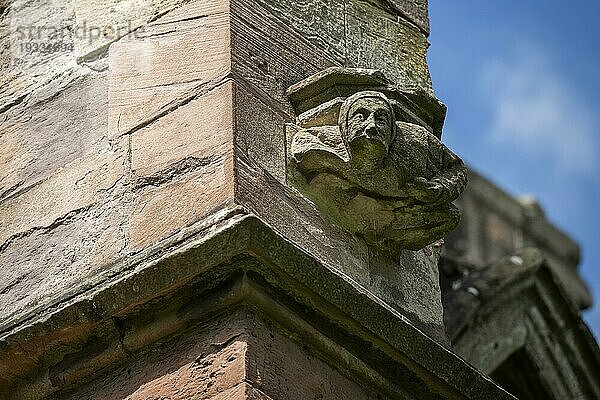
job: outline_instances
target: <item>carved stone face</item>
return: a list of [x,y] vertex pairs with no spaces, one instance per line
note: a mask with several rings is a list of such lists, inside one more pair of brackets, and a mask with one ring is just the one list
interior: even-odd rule
[[394,113],[390,103],[386,96],[380,92],[370,91],[363,91],[348,97],[341,106],[339,118],[340,132],[353,163],[360,166],[365,172],[371,172],[379,167],[386,156],[394,139],[395,119]]
[[368,97],[364,97],[356,100],[349,106],[347,118],[347,137],[349,144],[360,138],[379,141],[388,150],[392,139],[392,133],[393,121],[390,107],[383,98]]

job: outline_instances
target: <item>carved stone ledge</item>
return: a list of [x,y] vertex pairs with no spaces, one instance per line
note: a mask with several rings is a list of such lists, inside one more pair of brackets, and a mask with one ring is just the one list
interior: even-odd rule
[[[279,235],[255,216],[236,209],[182,241],[163,248],[151,257],[132,259],[129,271],[90,291],[76,295],[63,303],[0,334],[0,398],[10,400],[51,398],[60,399],[173,397],[171,389],[181,389],[182,396],[196,389],[217,392],[228,385],[244,382],[277,398],[298,399],[315,398],[298,392],[317,389],[323,380],[332,384],[334,395],[322,399],[347,398],[366,400],[374,398],[407,399],[444,398],[490,400],[514,399],[490,380],[416,327],[404,316],[384,303],[343,274],[333,271]],[[319,382],[304,379],[284,397],[278,390],[289,386],[276,383],[296,373],[298,365],[305,369],[318,367]],[[362,388],[366,393],[344,394],[352,387]],[[275,346],[283,345],[285,358],[276,358],[281,353]],[[333,384],[332,375],[339,376],[339,387]],[[174,378],[183,386],[170,385]]]

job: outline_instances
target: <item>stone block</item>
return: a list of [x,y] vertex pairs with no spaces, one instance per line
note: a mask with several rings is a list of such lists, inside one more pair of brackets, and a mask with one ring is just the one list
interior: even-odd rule
[[132,171],[137,189],[131,221],[132,247],[139,249],[155,243],[190,225],[233,200],[234,177],[233,172],[233,83],[226,81],[218,87],[195,100],[181,106],[140,130],[132,134],[131,141]]
[[251,383],[254,387],[267,395],[272,399],[288,399],[292,400],[311,399],[333,400],[342,399],[373,400],[377,398],[369,389],[349,380],[337,370],[326,364],[288,337],[275,329],[259,318],[254,316],[247,319],[248,333],[248,343],[246,373],[246,380]]
[[42,182],[16,197],[4,201],[0,210],[0,246],[6,246],[7,241],[26,234],[32,230],[52,227],[71,214],[83,210],[100,201],[103,193],[109,191],[125,174],[126,153],[125,148],[115,152],[106,152],[81,157],[57,171]]
[[127,208],[112,199],[102,206],[98,206],[74,216],[73,221],[65,221],[55,227],[35,230],[27,235],[15,239],[2,249],[0,266],[4,272],[0,284],[0,301],[3,305],[0,314],[3,328],[10,327],[35,314],[43,312],[54,305],[81,291],[88,290],[99,281],[99,277],[110,269],[111,264],[126,254],[127,240]]
[[[190,164],[209,165],[219,159],[225,159],[232,156],[233,108],[232,110],[233,92],[232,82],[226,82],[188,103],[180,106],[169,113],[131,135],[131,153],[132,171],[137,178],[141,178],[140,184],[144,184],[144,180],[155,180],[167,179],[163,175],[176,173],[176,168],[190,168]],[[188,163],[183,167],[181,163]]]
[[326,1],[320,0],[284,1],[270,0],[256,0],[278,18],[287,26],[309,41],[314,46],[322,51],[329,57],[343,65],[346,58],[345,19],[344,11],[345,7],[345,0],[339,0]]
[[148,186],[142,189],[135,199],[131,219],[131,242],[133,249],[138,250],[156,243],[189,226],[205,217],[211,213],[232,203],[233,199],[233,163],[230,155],[224,155],[213,159],[193,172],[183,175],[172,181],[156,187]]
[[232,54],[232,69],[236,82],[235,103],[236,139],[237,149],[241,150],[247,158],[261,166],[281,182],[285,182],[285,164],[284,123],[293,121],[295,116],[286,93],[287,88],[297,81],[331,65],[339,65],[338,61],[297,32],[275,15],[279,11],[270,9],[256,1],[236,1],[232,2],[231,38]]
[[[111,46],[109,60],[111,74],[109,96],[110,100],[109,121],[109,136],[116,137],[131,132],[163,115],[202,92],[209,90],[229,73],[231,64],[229,22],[229,16],[218,9],[207,9],[208,4],[219,5],[223,2],[196,2],[170,13],[153,23],[146,26],[144,31],[135,36],[130,35]],[[203,12],[213,12],[207,16]]]
[[433,95],[432,85],[426,58],[429,44],[425,35],[414,26],[386,11],[368,2],[354,0],[347,3],[346,10],[346,37],[347,63],[355,67],[381,69],[403,90],[409,92],[419,92]]
[[401,15],[416,25],[428,36],[430,32],[430,26],[428,12],[428,0],[388,0],[389,4],[393,6]]
[[72,35],[73,21],[72,15],[73,10],[71,1],[47,0],[32,2],[24,0],[10,1],[0,18],[0,88],[0,113],[22,102],[30,92],[47,84],[67,71],[76,68]]
[[331,55],[308,40],[307,37],[296,31],[275,15],[278,11],[263,7],[257,0],[248,1],[236,0],[232,2],[231,40],[232,46],[232,68],[238,78],[242,78],[266,98],[271,107],[282,110],[294,118],[293,111],[290,106],[286,91],[290,86],[302,79],[330,66],[340,65],[340,60]]
[[64,82],[55,81],[31,93],[27,100],[5,112],[4,119],[0,116],[0,145],[3,149],[0,155],[0,169],[5,172],[0,176],[0,201],[32,186],[46,179],[55,171],[81,157],[105,151],[109,146],[106,136],[107,122],[107,73],[75,73]]
[[426,60],[427,49],[429,45],[425,31],[413,23],[417,20],[426,21],[426,1],[398,1],[386,2],[388,7],[357,0],[343,2],[338,0],[334,1],[307,0],[299,2],[277,2],[269,0],[257,0],[268,10],[298,34],[308,39],[309,43],[320,50],[339,65],[349,65],[362,68],[382,69],[404,90],[412,92],[420,92],[432,95],[433,91]]
[[91,400],[126,398],[133,400],[168,398],[173,400],[242,399],[246,397],[217,397],[225,394],[243,394],[245,390],[240,390],[240,386],[244,383],[246,375],[247,336],[241,315],[233,314],[208,323],[179,337],[172,338],[162,345],[158,343],[151,347],[151,351],[134,352],[124,365],[105,372],[89,383],[61,396],[64,400],[85,398]]
[[78,60],[88,60],[103,55],[110,44],[131,32],[143,30],[143,26],[169,11],[188,2],[184,0],[132,0],[128,1],[110,0],[103,0],[91,2],[83,0],[74,0],[75,25],[78,30],[74,43],[75,43],[76,56]]
[[236,150],[247,158],[258,164],[279,181],[284,183],[286,178],[285,151],[285,122],[289,120],[289,116],[267,104],[255,94],[240,84],[235,84],[235,116]]
[[316,399],[331,400],[343,398],[361,400],[371,400],[375,397],[278,331],[259,317],[243,310],[236,310],[163,343],[154,344],[149,351],[134,352],[124,365],[105,372],[95,379],[62,396],[66,400],[85,398],[91,400],[114,398],[124,398],[135,400],[166,398],[173,400],[258,400],[285,399],[293,400]]
[[117,151],[84,156],[58,170],[44,181],[18,196],[4,201],[0,210],[0,253],[2,257],[1,268],[5,271],[0,282],[0,303],[4,304],[0,316],[4,326],[14,323],[25,315],[44,308],[93,282],[101,272],[125,253],[127,245],[127,205],[123,203],[126,148]]

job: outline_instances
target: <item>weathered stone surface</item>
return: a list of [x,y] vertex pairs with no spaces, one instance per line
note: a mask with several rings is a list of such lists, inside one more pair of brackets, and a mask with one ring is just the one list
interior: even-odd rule
[[124,254],[127,243],[127,207],[120,200],[124,192],[126,149],[115,152],[108,151],[98,154],[85,156],[58,170],[44,181],[16,197],[4,201],[0,210],[0,249],[4,273],[0,283],[0,302],[4,305],[0,316],[4,324],[9,324],[68,295],[71,289],[85,286],[87,277],[92,277]]
[[[125,191],[128,146],[126,141],[109,142],[106,135],[107,111],[107,73],[75,65],[71,44],[72,24],[72,3],[55,1],[33,2],[16,1],[11,3],[2,16],[2,24],[9,24],[9,34],[1,40],[11,40],[12,47],[2,46],[3,56],[18,56],[13,53],[20,40],[45,44],[64,39],[64,46],[57,51],[35,51],[23,58],[24,65],[10,67],[11,74],[0,73],[1,79],[10,78],[10,84],[3,84],[0,118],[0,171],[0,249],[3,274],[0,285],[2,327],[9,326],[43,310],[81,290],[110,267],[111,263],[126,253],[128,205],[120,201]],[[53,39],[51,30],[59,31]]]
[[293,30],[283,21],[276,17],[273,10],[261,6],[257,0],[248,1],[236,0],[232,2],[232,21],[231,25],[232,35],[232,68],[238,78],[242,78],[249,88],[272,107],[280,110],[288,115],[291,120],[294,116],[286,95],[286,89],[292,84],[329,66],[340,65],[340,61],[323,51],[313,43],[309,42],[306,37]]
[[[346,50],[343,7],[323,2],[284,4],[210,1],[185,4],[161,16],[162,12],[181,4],[174,2],[159,2],[148,9],[143,1],[127,4],[104,2],[88,5],[78,1],[74,5],[75,20],[67,21],[71,25],[86,21],[88,28],[104,24],[123,27],[131,17],[134,25],[156,19],[135,34],[122,38],[111,47],[107,72],[90,72],[86,67],[77,67],[22,103],[23,113],[35,116],[10,138],[15,146],[20,145],[18,136],[45,128],[41,120],[52,121],[61,140],[65,132],[76,135],[68,147],[56,144],[65,155],[62,161],[38,153],[24,179],[19,168],[10,167],[8,200],[31,212],[26,216],[16,213],[3,221],[5,240],[16,240],[4,248],[15,258],[21,248],[40,247],[35,254],[48,252],[49,271],[60,263],[54,250],[43,245],[43,235],[53,230],[56,235],[49,243],[73,236],[62,229],[62,219],[93,238],[101,228],[116,240],[106,245],[107,254],[89,250],[89,260],[81,249],[75,252],[77,265],[86,265],[77,279],[94,281],[83,270],[102,270],[97,263],[119,261],[120,257],[155,246],[231,202],[236,183],[241,194],[235,201],[252,209],[328,261],[336,269],[345,255],[350,262],[348,272],[395,307],[415,317],[422,313],[421,321],[436,337],[441,331],[441,310],[437,297],[425,292],[409,294],[400,273],[391,273],[389,260],[380,260],[360,241],[338,232],[325,240],[330,229],[309,204],[301,205],[308,216],[299,232],[292,232],[302,218],[301,212],[289,220],[275,221],[271,203],[255,204],[255,200],[281,201],[276,193],[282,188],[274,184],[272,193],[247,195],[247,191],[264,192],[264,188],[253,184],[243,188],[242,179],[234,176],[232,148],[235,139],[236,155],[248,160],[255,170],[246,177],[251,181],[265,177],[269,187],[271,176],[285,182],[285,140],[284,123],[294,117],[292,107],[286,99],[285,90],[290,84],[324,67],[343,64]],[[108,154],[114,151],[122,152],[118,178],[94,164],[84,180],[75,184],[81,177],[78,162],[85,163],[98,154]],[[72,93],[84,96],[81,101],[74,96],[73,104],[85,104],[80,108],[72,107],[82,131],[71,130],[66,124],[75,122],[50,113],[59,105],[47,105]],[[103,56],[103,51],[116,37],[76,43],[80,62]],[[74,187],[74,193],[43,192],[54,183],[52,172],[58,168],[63,179],[54,187]],[[30,275],[16,273],[4,288],[9,299],[20,278],[26,286]],[[236,91],[220,97],[221,83],[228,75],[237,81]],[[320,36],[302,36],[315,27],[305,16],[311,14],[314,22],[330,26]],[[36,152],[24,147],[18,153],[22,159],[9,161],[27,165]],[[409,269],[413,259],[426,260],[425,255],[409,253],[402,268]],[[349,243],[343,257],[337,255],[337,237]],[[97,211],[99,201],[115,208],[115,215]],[[108,78],[108,130],[106,126],[106,74]],[[404,295],[417,299],[414,308],[405,299]],[[235,103],[248,110],[231,112]],[[88,100],[98,96],[99,103],[92,107]],[[336,15],[341,18],[323,20],[322,15]],[[41,235],[29,244],[29,233]],[[28,194],[41,200],[36,206]],[[427,281],[435,282],[435,276],[426,276]],[[58,161],[47,169],[48,160]],[[108,220],[95,221],[89,215]],[[119,228],[107,229],[108,222]],[[91,178],[85,189],[80,186]],[[61,229],[54,230],[57,220]]]
[[[416,26],[398,16],[398,9],[408,9],[413,7],[401,5],[397,2],[391,2],[392,9],[362,1],[354,0],[344,3],[340,1],[326,2],[315,0],[296,2],[277,2],[266,0],[261,0],[265,7],[274,11],[279,18],[287,23],[316,46],[344,65],[385,70],[400,87],[410,92],[420,92],[432,95],[431,83],[426,60],[428,44],[425,34]],[[421,12],[420,21],[425,20]],[[417,8],[422,9],[423,5],[419,4]]]
[[345,18],[344,11],[345,5],[343,0],[324,1],[318,0],[306,0],[291,2],[283,2],[271,0],[256,0],[261,4],[276,15],[282,22],[305,38],[316,47],[322,50],[325,54],[343,64],[346,57],[346,46],[344,22]]
[[285,122],[289,120],[289,116],[267,104],[254,93],[240,84],[234,84],[235,112],[236,151],[245,157],[254,161],[282,183],[286,181],[286,167]]
[[55,304],[69,297],[75,292],[89,289],[92,284],[103,271],[110,269],[110,264],[126,254],[127,240],[127,217],[126,210],[118,210],[123,207],[115,201],[105,200],[105,204],[71,216],[70,220],[63,220],[58,226],[42,229],[37,229],[27,235],[13,240],[2,249],[2,261],[0,265],[4,272],[0,284],[0,301],[3,305],[0,315],[4,327],[13,325],[26,318],[37,313],[42,313]]
[[273,400],[263,393],[257,390],[247,383],[242,383],[231,389],[222,392],[216,396],[209,399],[210,400]]
[[[333,368],[319,360],[298,344],[274,329],[269,327],[262,321],[254,318],[248,322],[250,338],[248,345],[246,378],[253,386],[273,399],[314,399],[333,400],[342,398],[368,400],[375,400],[378,396],[369,392],[369,389],[349,380]],[[272,366],[278,366],[275,370]]]
[[138,250],[158,242],[183,229],[225,206],[232,203],[233,197],[233,166],[231,160],[225,157],[212,159],[208,164],[198,167],[196,171],[184,175],[170,182],[157,187],[149,186],[142,189],[135,199],[131,218],[131,243],[133,248]]
[[0,115],[0,145],[3,149],[0,155],[0,168],[3,172],[0,178],[0,201],[23,190],[25,190],[49,177],[53,172],[81,157],[106,151],[110,144],[106,141],[107,115],[107,74],[80,70],[74,71],[31,93],[27,100]]
[[424,33],[428,35],[430,31],[430,26],[428,12],[428,0],[385,0],[394,7],[404,16],[410,21],[416,24]]
[[[132,258],[140,263],[129,266],[129,272],[116,276],[110,284],[97,285],[96,290],[75,295],[45,315],[17,328],[4,331],[1,337],[0,370],[9,372],[0,376],[0,389],[10,388],[8,399],[38,399],[41,395],[72,389],[75,383],[82,384],[96,373],[108,373],[110,365],[123,365],[105,381],[96,375],[103,390],[138,390],[137,382],[151,380],[153,375],[127,374],[127,370],[141,364],[143,369],[177,371],[158,361],[166,353],[170,360],[190,354],[175,344],[187,336],[181,335],[185,330],[196,338],[210,328],[204,323],[219,315],[232,315],[236,304],[248,304],[252,314],[263,313],[276,329],[336,369],[350,381],[361,382],[361,387],[383,393],[383,398],[426,398],[430,394],[472,399],[507,399],[511,397],[450,352],[424,335],[404,318],[344,274],[325,267],[256,218],[231,215],[226,219],[198,230],[192,240],[180,242],[157,256]],[[219,334],[211,344],[220,348],[234,342]],[[275,382],[286,374],[278,370],[273,379],[261,372],[261,382]],[[273,371],[272,363],[267,360],[260,371]],[[287,371],[299,371],[295,359]],[[332,383],[338,379],[324,370]],[[229,336],[230,330],[217,329]],[[268,337],[266,333],[251,337]],[[200,341],[191,339],[195,347]],[[288,348],[274,345],[267,348]],[[188,364],[196,358],[189,357]]]
[[346,36],[347,60],[348,64],[358,67],[380,69],[402,89],[409,92],[423,92],[433,96],[432,85],[428,69],[426,57],[429,44],[424,34],[414,27],[393,15],[368,2],[356,1],[349,1],[346,8]]
[[[242,340],[234,342],[221,350],[203,357],[200,353],[194,362],[180,366],[176,364],[170,366],[170,370],[165,370],[166,365],[162,359],[158,364],[162,364],[162,371],[152,371],[154,375],[159,375],[153,381],[143,383],[134,393],[123,393],[133,400],[140,400],[165,397],[175,400],[218,398],[225,395],[224,392],[237,389],[243,382],[245,373],[245,356],[247,344]],[[104,397],[97,392],[93,394],[99,399]],[[145,374],[149,373],[145,371],[139,371]]]
[[185,400],[190,399],[212,399],[223,392],[232,391],[245,381],[247,364],[246,358],[248,344],[242,317],[238,314],[205,324],[181,338],[175,338],[166,343],[153,346],[150,351],[143,351],[133,355],[126,364],[71,392],[60,396],[61,399],[119,399],[124,398],[139,400],[151,398],[165,398]]
[[132,172],[139,190],[135,198],[131,224],[132,245],[137,250],[161,240],[227,204],[233,201],[234,174],[233,169],[233,86],[231,82],[225,82],[220,86],[171,112],[147,126],[132,134],[131,143]]
[[431,249],[426,249],[418,252],[402,251],[396,260],[374,253],[364,241],[348,233],[322,215],[313,203],[307,201],[298,191],[282,185],[258,166],[241,157],[236,160],[236,184],[235,201],[254,213],[296,245],[333,270],[339,271],[404,315],[408,316],[422,330],[441,343],[447,343],[442,320],[442,309],[437,268],[437,255],[429,256]]
[[[76,67],[72,34],[73,20],[72,16],[73,10],[71,1],[47,0],[32,2],[24,0],[10,1],[0,13],[0,86],[2,90],[0,94],[0,113],[23,101],[30,92],[51,82],[65,72]],[[55,51],[49,46],[61,46]]]
[[[43,182],[18,196],[4,201],[0,213],[0,245],[6,246],[7,241],[24,234],[33,229],[50,227],[66,217],[70,213],[85,209],[98,202],[104,193],[110,190],[124,174],[126,157],[126,149],[116,152],[108,151],[83,157],[58,170]],[[70,193],[66,202],[65,193]]]
[[194,2],[164,16],[155,22],[146,26],[143,32],[136,35],[129,35],[111,46],[109,59],[111,72],[110,87],[109,131],[111,137],[117,137],[137,129],[169,112],[198,95],[210,90],[228,75],[231,68],[231,56],[229,22],[229,15],[223,12],[224,2]]
[[204,324],[182,336],[152,347],[151,351],[146,351],[135,355],[122,367],[66,395],[61,395],[60,399],[90,399],[125,398],[133,400],[144,400],[150,398],[165,398],[180,400],[305,399],[313,398],[330,399],[348,398],[365,400],[374,399],[356,384],[343,377],[336,371],[272,328],[267,326],[264,321],[247,312],[239,311]]
[[133,0],[127,1],[105,0],[90,2],[83,0],[74,0],[75,25],[79,30],[74,41],[77,59],[82,60],[91,59],[103,55],[110,44],[131,32],[138,30],[147,23],[154,20],[172,9],[185,3],[187,0]]
[[70,69],[40,86],[27,87],[27,97],[0,115],[0,144],[3,150],[0,159],[4,173],[0,180],[0,252],[2,256],[2,267],[6,272],[1,279],[2,325],[9,326],[72,295],[73,291],[82,290],[127,252],[127,201],[122,201],[127,183],[126,179],[128,146],[127,141],[109,141],[106,134],[107,116],[107,72],[95,72],[82,67]]
[[231,82],[225,82],[198,98],[180,106],[164,116],[135,132],[131,136],[131,165],[133,174],[142,181],[160,181],[161,177],[174,169],[182,162],[204,164],[208,165],[218,159],[224,160],[232,157],[233,145],[232,141],[233,133],[233,90]]

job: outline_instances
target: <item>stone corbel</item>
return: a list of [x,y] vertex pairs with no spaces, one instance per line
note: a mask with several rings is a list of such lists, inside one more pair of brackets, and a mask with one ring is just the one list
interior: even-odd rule
[[403,249],[418,250],[443,237],[458,224],[460,213],[452,203],[466,186],[467,173],[463,162],[442,143],[431,126],[418,116],[425,113],[399,91],[378,71],[335,67],[326,70],[292,86],[287,92],[298,113],[296,123],[286,125],[288,145],[288,179],[334,221],[348,231],[362,238],[370,245],[387,252],[395,253]]

